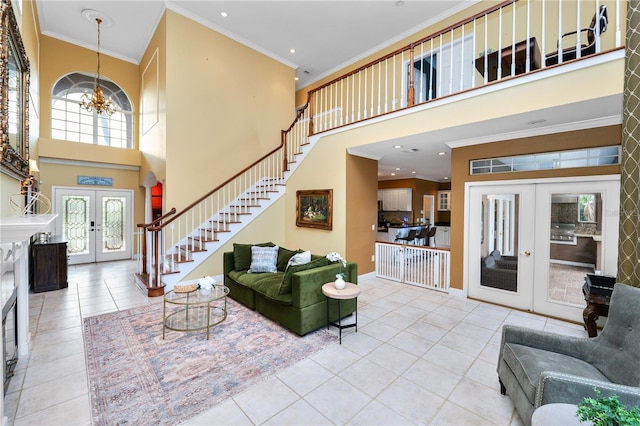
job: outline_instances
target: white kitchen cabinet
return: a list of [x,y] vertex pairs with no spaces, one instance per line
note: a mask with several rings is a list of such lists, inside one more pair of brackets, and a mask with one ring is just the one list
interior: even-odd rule
[[384,211],[412,211],[412,189],[384,189],[378,191],[378,199],[382,200],[383,205],[382,207]]
[[435,243],[436,248],[446,248],[450,247],[450,227],[446,226],[436,226]]
[[451,206],[451,191],[438,191],[437,194],[437,207],[438,211],[449,211]]

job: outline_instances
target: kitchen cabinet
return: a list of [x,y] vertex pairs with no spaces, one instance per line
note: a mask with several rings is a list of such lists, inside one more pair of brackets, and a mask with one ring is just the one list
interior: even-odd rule
[[446,248],[450,247],[450,227],[446,226],[436,226],[435,243],[435,248]]
[[59,237],[53,237],[46,242],[36,240],[31,242],[29,269],[30,282],[33,292],[39,292],[62,289],[68,287],[67,274],[67,243],[66,239]]
[[412,189],[385,189],[378,191],[378,198],[383,203],[382,207],[384,211],[412,211]]
[[450,211],[451,203],[451,191],[438,191],[437,194],[437,210],[440,211]]

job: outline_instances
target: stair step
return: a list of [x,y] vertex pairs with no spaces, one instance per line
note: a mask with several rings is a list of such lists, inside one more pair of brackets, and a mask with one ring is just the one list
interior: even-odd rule
[[[218,241],[217,239],[207,236],[198,236],[194,237],[189,237],[189,240],[192,240],[198,242],[205,242],[203,243],[209,242],[213,242]],[[207,251],[205,250],[200,250],[203,251]]]
[[[187,245],[182,245],[178,247],[179,250],[186,253],[193,252],[202,252],[207,251],[206,248],[202,248],[198,245],[186,244]],[[191,239],[195,241],[192,237],[188,238]]]
[[[182,263],[193,262],[194,260],[189,258],[181,253],[174,253],[176,254],[169,255],[168,254],[167,259],[171,260],[176,263]],[[167,273],[168,272],[163,272],[163,274]]]
[[[199,229],[203,232],[214,233],[214,234],[221,233],[232,232],[228,229],[221,229],[205,228],[201,228]],[[215,241],[217,241],[217,239],[212,240]]]

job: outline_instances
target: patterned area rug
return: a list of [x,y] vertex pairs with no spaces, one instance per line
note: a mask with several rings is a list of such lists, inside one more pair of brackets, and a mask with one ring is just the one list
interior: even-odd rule
[[324,329],[300,337],[253,311],[228,298],[228,316],[222,324],[212,329],[209,341],[204,331],[184,333],[167,330],[165,340],[162,339],[162,303],[83,319],[93,420],[94,425],[116,425],[129,424],[144,425],[175,424],[189,419],[286,367],[317,352],[337,339]]

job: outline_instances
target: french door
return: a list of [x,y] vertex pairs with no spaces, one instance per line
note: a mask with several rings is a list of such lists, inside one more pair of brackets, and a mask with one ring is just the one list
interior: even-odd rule
[[53,211],[58,214],[56,221],[56,232],[68,239],[68,250],[69,264],[91,263],[115,260],[130,259],[132,255],[132,229],[133,211],[132,204],[133,192],[129,190],[111,190],[53,187],[53,194],[54,202]]
[[567,320],[579,322],[585,305],[582,290],[585,276],[589,274],[616,275],[618,234],[619,177],[592,177],[579,182],[562,179],[532,183],[471,185],[468,189],[468,238],[466,268],[466,287],[471,297]]

